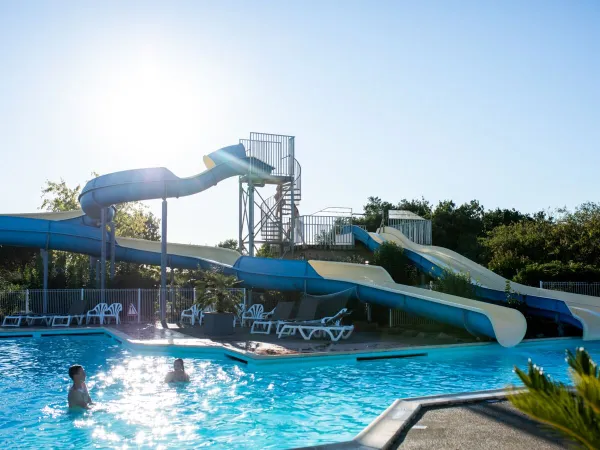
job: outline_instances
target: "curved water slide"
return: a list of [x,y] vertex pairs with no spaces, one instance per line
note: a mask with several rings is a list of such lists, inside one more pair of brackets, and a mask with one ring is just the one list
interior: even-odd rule
[[[319,261],[302,261],[247,257],[235,251],[213,247],[167,243],[168,263],[170,267],[193,269],[218,267],[240,279],[244,287],[288,291],[305,291],[312,294],[327,294],[353,288],[360,300],[399,309],[463,328],[475,335],[494,338],[503,346],[510,347],[519,343],[525,335],[526,322],[521,313],[512,309],[394,283],[390,275],[381,267]],[[224,148],[204,158],[207,170],[193,177],[180,178],[163,168],[129,170],[102,176],[90,181],[83,189],[79,199],[83,210],[58,213],[13,214],[0,216],[0,244],[59,250],[97,256],[101,254],[102,242],[109,242],[98,227],[103,208],[109,208],[109,215],[114,213],[114,205],[131,201],[176,197],[198,193],[229,177],[246,174],[249,164],[260,168],[260,161],[249,161],[242,145]],[[161,242],[116,237],[114,259],[135,263],[160,265],[161,260]],[[268,176],[269,167],[263,164],[264,176]]]
[[[356,238],[365,244],[369,249],[374,250],[383,242],[388,241],[396,243],[404,249],[407,257],[423,271],[437,277],[442,276],[444,269],[456,272],[469,273],[472,279],[479,285],[478,292],[483,298],[500,302],[506,301],[505,290],[507,279],[451,250],[441,247],[422,245],[413,242],[400,231],[392,227],[382,227],[375,233],[369,233],[355,226],[353,232]],[[530,312],[537,315],[551,318],[568,323],[582,329],[584,340],[591,340],[600,339],[600,298],[532,287],[510,281],[511,289],[519,293],[528,306]]]

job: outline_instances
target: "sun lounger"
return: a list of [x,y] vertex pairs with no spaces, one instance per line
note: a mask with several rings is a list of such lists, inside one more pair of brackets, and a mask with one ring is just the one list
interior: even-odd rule
[[346,326],[341,324],[343,318],[351,313],[345,308],[344,308],[332,317],[325,317],[319,320],[288,322],[282,323],[278,328],[278,338],[285,336],[293,336],[297,332],[301,335],[303,339],[308,340],[324,336],[328,336],[332,341],[336,342],[340,340],[349,338],[354,329],[353,325]]
[[50,324],[53,315],[48,315],[32,313],[19,313],[15,314],[12,314],[4,317],[2,327],[20,327],[24,320],[28,325],[33,325],[37,320],[41,321],[46,322],[46,326]]
[[70,308],[66,315],[52,315],[51,326],[54,327],[61,327],[59,326],[69,327],[73,321],[77,321],[77,325],[81,325],[83,321],[86,316],[87,302],[85,301],[77,300],[72,303]]

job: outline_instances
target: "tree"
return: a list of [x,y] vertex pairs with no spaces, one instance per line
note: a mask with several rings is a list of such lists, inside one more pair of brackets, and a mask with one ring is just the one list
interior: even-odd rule
[[270,244],[262,244],[260,248],[256,251],[256,255],[257,257],[270,258],[275,258],[277,257],[277,253],[272,247]]
[[538,421],[553,427],[563,434],[589,449],[600,449],[600,372],[597,365],[583,348],[578,348],[574,354],[567,350],[567,360],[571,377],[574,384],[574,390],[562,383],[554,381],[530,360],[527,372],[515,367],[515,372],[525,386],[526,391],[522,393],[513,388],[509,400],[516,408]]
[[43,201],[40,209],[55,212],[79,210],[80,208],[78,197],[81,191],[81,186],[79,185],[71,189],[61,177],[60,182],[55,182],[47,180],[45,185],[42,189],[42,196]]
[[217,247],[229,249],[234,250],[238,250],[238,241],[235,239],[227,239],[227,240],[219,242],[217,245]]

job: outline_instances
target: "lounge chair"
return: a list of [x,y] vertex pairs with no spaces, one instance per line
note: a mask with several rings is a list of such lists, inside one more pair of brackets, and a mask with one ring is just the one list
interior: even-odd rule
[[22,322],[25,321],[28,325],[32,325],[38,320],[46,322],[46,325],[49,325],[52,319],[52,315],[41,314],[31,313],[16,313],[4,317],[2,327],[20,327]]
[[276,327],[278,322],[290,319],[291,318],[295,302],[279,302],[273,312],[270,312],[271,316],[266,320],[263,319],[254,321],[250,331],[251,334],[269,334],[274,325]]
[[76,300],[72,303],[70,308],[66,315],[52,315],[52,319],[51,324],[52,327],[57,327],[61,326],[68,327],[70,326],[72,321],[76,320],[78,325],[81,325],[83,321],[86,316],[87,305],[87,301]]
[[350,313],[345,307],[332,317],[325,317],[317,321],[293,322],[287,322],[278,327],[278,338],[285,336],[291,336],[298,332],[304,340],[309,340],[314,337],[328,336],[332,341],[336,342],[340,340],[349,338],[354,329],[353,325],[346,326],[341,324],[343,318],[350,314]]
[[287,319],[278,320],[276,324],[276,333],[279,334],[280,328],[287,323],[304,322],[315,321],[319,317],[324,317],[317,315],[322,302],[320,299],[310,296],[304,296],[301,300],[296,315]]

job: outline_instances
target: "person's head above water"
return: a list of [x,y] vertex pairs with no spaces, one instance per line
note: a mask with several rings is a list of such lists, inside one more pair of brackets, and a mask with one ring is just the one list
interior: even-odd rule
[[84,369],[81,365],[72,365],[69,369],[68,374],[69,372],[69,376],[75,383],[79,383],[85,381],[86,375],[86,373]]
[[174,362],[174,370],[177,371],[184,371],[184,363],[182,359],[181,358],[177,358]]

